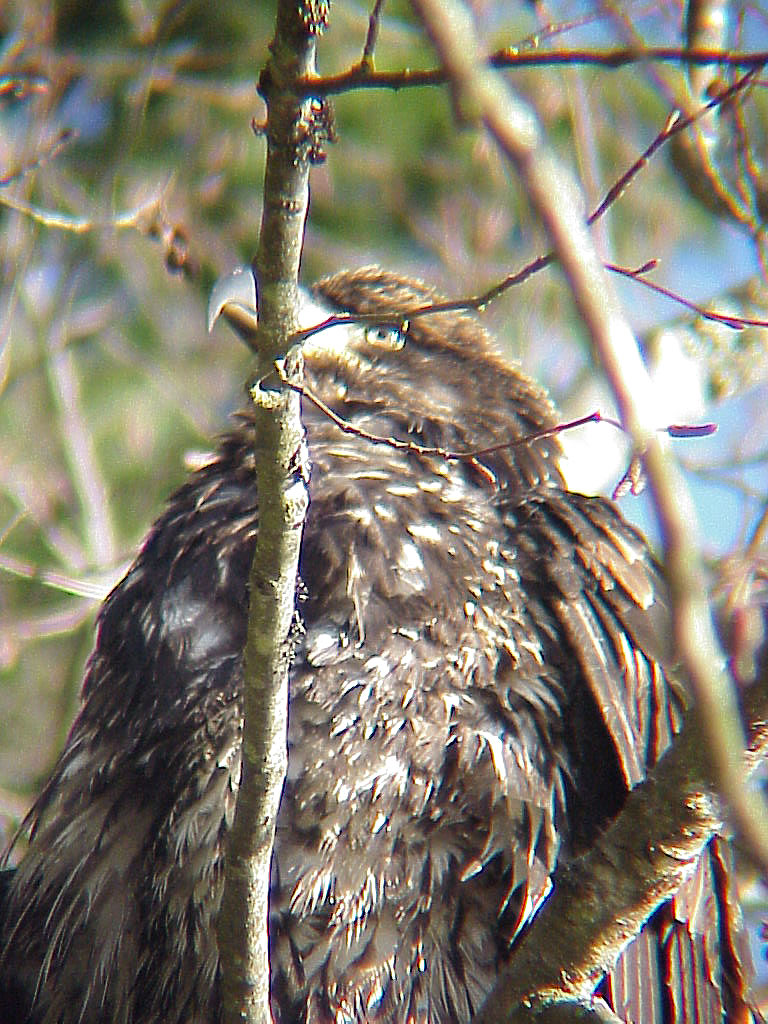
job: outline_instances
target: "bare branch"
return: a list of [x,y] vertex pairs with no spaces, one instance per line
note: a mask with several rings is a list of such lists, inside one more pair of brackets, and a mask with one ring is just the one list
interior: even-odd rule
[[[705,742],[694,715],[689,716],[672,749],[666,754],[646,780],[631,793],[620,815],[589,852],[556,874],[554,891],[517,949],[510,965],[472,1024],[503,1020],[516,1024],[547,1019],[540,1014],[549,1002],[589,1000],[600,978],[613,967],[627,939],[637,934],[654,910],[674,895],[690,873],[702,849],[722,826],[722,817],[716,801],[707,791],[709,777]],[[740,769],[747,778],[766,758],[766,714],[768,710],[768,678],[750,692],[747,711],[753,727],[750,748],[740,761]]]
[[[632,181],[664,144],[684,132],[715,109],[729,103],[751,83],[755,73],[750,71],[701,107],[683,118],[678,112],[670,115],[661,131],[614,184],[586,220],[591,227],[624,193]],[[434,313],[469,310],[482,311],[512,287],[522,284],[535,274],[557,262],[556,252],[551,251],[537,257],[490,288],[478,295],[392,312],[391,317],[383,318],[381,314],[367,318],[356,315],[355,321],[359,323],[369,322],[401,329],[410,320]],[[699,315],[737,329],[747,325],[764,326],[762,320],[742,320],[707,310],[691,302],[673,291],[648,280],[645,275],[656,266],[656,261],[650,260],[638,268],[630,269],[607,263],[606,268],[612,272],[632,279],[654,291],[684,306]],[[302,341],[326,328],[349,322],[350,316],[338,314],[295,335],[295,341]],[[249,323],[235,326],[249,345],[248,333]]]
[[369,19],[369,25],[360,66],[371,71],[373,70],[374,52],[378,36],[380,19],[385,0],[375,0],[374,7]]
[[768,815],[762,799],[745,786],[740,762],[744,743],[735,690],[722,667],[723,659],[712,626],[703,571],[694,541],[696,516],[680,473],[666,457],[654,433],[657,416],[652,387],[633,336],[623,316],[612,286],[596,255],[581,214],[582,203],[576,187],[544,147],[533,113],[489,71],[483,60],[471,18],[459,2],[414,0],[450,78],[458,117],[480,119],[517,170],[528,195],[541,218],[568,279],[577,307],[590,333],[617,401],[622,419],[643,456],[663,534],[673,601],[673,628],[679,657],[693,688],[719,790],[726,796],[734,821],[762,864],[768,866]]
[[[496,70],[520,70],[533,67],[592,66],[613,70],[637,63],[657,62],[706,67],[714,64],[726,67],[760,69],[768,63],[768,51],[736,53],[719,49],[688,49],[676,47],[653,47],[640,49],[625,47],[608,50],[522,50],[512,47],[500,50],[485,58],[487,67]],[[446,85],[450,78],[444,69],[407,70],[387,72],[373,72],[368,64],[361,64],[336,75],[319,77],[300,83],[297,87],[301,95],[328,96],[354,90],[379,88],[397,90],[407,88]]]
[[49,340],[49,349],[46,369],[52,395],[56,404],[62,442],[73,486],[79,498],[88,555],[91,562],[100,566],[110,565],[115,561],[116,549],[108,489],[105,482],[94,442],[83,414],[75,354],[66,343],[67,317],[63,317],[53,325]]
[[[258,540],[249,580],[250,600],[248,630],[244,654],[244,711],[241,778],[233,826],[228,839],[225,887],[217,927],[221,964],[223,1017],[228,1024],[267,1024],[271,1023],[268,915],[270,867],[276,820],[287,764],[286,736],[288,677],[292,654],[291,629],[294,615],[296,579],[303,523],[308,503],[308,460],[297,393],[277,381],[277,386],[252,388],[258,444],[256,453],[259,519]],[[264,187],[264,204],[256,271],[260,298],[260,320],[255,340],[258,352],[257,381],[263,380],[276,356],[285,356],[297,324],[297,281],[308,199],[309,165],[319,152],[315,121],[317,102],[298,99],[293,88],[297,79],[314,73],[316,38],[328,18],[325,0],[279,0],[271,59],[260,77],[260,88],[269,108],[265,132],[268,148]],[[286,359],[288,380],[301,383],[301,360]]]
[[702,306],[687,299],[679,293],[648,279],[646,274],[655,268],[656,262],[652,261],[638,268],[628,268],[609,263],[604,265],[611,272],[638,282],[659,294],[683,306],[703,319],[709,320],[735,330],[741,330],[748,326],[768,328],[768,320],[760,318],[743,317],[739,315],[731,315],[715,311]]
[[0,188],[4,188],[12,183],[21,179],[56,159],[75,139],[75,133],[68,130],[63,130],[43,148],[33,159],[26,161],[19,167],[6,173],[0,180]]
[[[338,414],[305,383],[301,384],[289,381],[278,366],[278,372],[286,384],[309,401],[343,432],[374,444],[382,444],[398,450],[403,450],[418,456],[437,456],[450,461],[466,461],[474,463],[480,458],[500,451],[522,447],[591,423],[603,423],[623,431],[624,427],[618,420],[605,416],[598,410],[575,419],[559,423],[552,427],[533,432],[523,437],[468,451],[460,451],[437,446],[427,446],[391,435],[380,435],[355,425]],[[710,435],[716,431],[716,425],[712,423],[700,424],[674,424],[658,429],[674,438],[696,438]]]

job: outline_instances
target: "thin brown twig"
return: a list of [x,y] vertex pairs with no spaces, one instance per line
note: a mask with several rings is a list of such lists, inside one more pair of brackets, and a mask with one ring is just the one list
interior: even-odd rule
[[736,316],[722,313],[703,307],[672,290],[648,279],[645,274],[656,266],[657,261],[652,260],[635,269],[627,268],[611,263],[604,263],[605,267],[613,273],[634,280],[657,293],[681,305],[700,317],[718,323],[735,330],[741,330],[747,327],[768,328],[768,320],[764,319]]
[[[532,33],[524,37],[517,42],[506,48],[507,52],[521,53],[531,50],[542,52],[542,40],[547,40],[571,34],[576,30],[597,24],[605,18],[604,12],[598,9],[567,20],[552,21],[542,24]],[[650,0],[643,8],[638,4],[634,6],[633,13],[640,18],[656,13],[658,4]]]
[[[373,323],[403,329],[409,320],[438,313],[468,311],[481,312],[509,289],[524,282],[535,274],[556,262],[557,256],[551,251],[537,257],[481,294],[460,299],[423,305],[406,310],[369,316],[338,314],[296,334],[293,341],[300,342],[325,329],[354,321],[358,323]],[[629,185],[663,144],[687,129],[714,109],[727,103],[750,85],[756,73],[752,70],[747,72],[729,87],[693,113],[683,117],[671,113],[662,129],[647,147],[611,187],[598,205],[587,218],[587,224],[591,226],[623,195]],[[606,264],[607,269],[636,281],[693,311],[698,315],[724,324],[735,329],[745,326],[768,326],[766,322],[727,316],[711,311],[690,302],[674,292],[646,279],[643,275],[655,265],[655,261],[649,261],[634,271],[611,264]]]
[[[555,261],[551,253],[536,259],[488,291],[479,296],[415,307],[402,311],[366,314],[337,313],[294,334],[291,341],[300,343],[325,330],[354,323],[391,327],[407,333],[410,321],[428,315],[459,311],[473,311],[480,312],[512,285],[520,283],[545,266]],[[607,262],[603,265],[611,272],[635,281],[691,311],[697,316],[736,330],[748,327],[768,328],[768,319],[732,315],[718,312],[697,304],[671,289],[648,279],[645,275],[657,266],[658,261],[653,258],[636,268],[629,268]],[[246,337],[246,344],[253,347]]]
[[677,110],[669,116],[662,130],[630,167],[609,190],[604,199],[590,215],[587,221],[590,225],[605,213],[609,206],[623,193],[630,182],[663,144],[684,131],[715,109],[724,106],[740,92],[747,88],[757,74],[757,69],[753,68],[745,73],[730,86],[695,111],[682,118]]
[[[626,430],[619,421],[596,410],[583,416],[528,434],[523,437],[505,441],[481,448],[464,451],[459,451],[438,446],[426,446],[412,440],[407,440],[388,435],[380,435],[355,425],[337,413],[314,392],[306,383],[298,384],[288,380],[279,364],[275,364],[278,375],[290,388],[308,400],[343,432],[360,438],[371,443],[384,445],[420,456],[437,456],[450,461],[470,461],[505,450],[524,446],[590,423],[604,423],[622,431]],[[658,430],[674,438],[693,438],[707,436],[715,432],[717,426],[712,423],[700,424],[671,424]]]
[[384,445],[420,456],[436,456],[451,461],[471,461],[507,449],[521,447],[589,423],[605,422],[621,430],[621,424],[616,420],[603,416],[599,410],[578,418],[531,434],[521,438],[506,441],[482,448],[465,451],[457,451],[437,446],[426,446],[414,441],[398,438],[391,435],[378,435],[355,425],[338,414],[305,384],[300,385],[286,381],[292,389],[310,401],[320,412],[331,420],[341,431],[371,443]]
[[379,31],[381,13],[386,0],[375,0],[374,8],[369,18],[369,24],[363,51],[361,62],[361,67],[368,69],[369,73],[373,71],[374,53]]
[[[608,50],[521,50],[515,47],[498,50],[487,58],[487,65],[493,69],[517,70],[534,67],[586,65],[613,70],[636,63],[658,62],[697,65],[718,64],[729,67],[759,69],[768,64],[768,51],[740,53],[728,53],[721,50],[690,50],[674,47],[653,47],[639,51],[635,48],[625,47]],[[404,88],[442,86],[449,80],[444,69],[404,70],[393,72],[374,72],[358,65],[338,74],[298,82],[297,91],[300,96],[327,96],[357,89],[381,88],[399,90]]]
[[58,134],[36,158],[0,178],[0,188],[6,187],[10,184],[26,176],[56,158],[76,137],[76,133],[70,130],[64,130]]
[[546,149],[532,110],[487,68],[469,12],[455,0],[412,0],[450,77],[457,118],[471,110],[514,167],[557,252],[577,308],[589,332],[615,396],[621,416],[643,458],[663,538],[671,591],[672,626],[678,654],[693,691],[709,747],[709,760],[719,788],[744,839],[764,866],[768,866],[768,808],[762,798],[745,786],[740,756],[745,743],[735,688],[722,667],[722,656],[713,627],[702,563],[692,534],[697,519],[679,470],[666,457],[655,436],[656,405],[653,391],[633,334],[622,312],[615,292],[595,252],[579,209],[581,200],[575,184]]
[[[602,201],[588,217],[588,224],[593,225],[623,193],[631,181],[648,162],[658,149],[675,134],[682,130],[678,125],[680,121],[680,111],[673,111],[668,117],[664,127],[652,142],[608,191]],[[689,118],[684,120],[690,123]],[[689,126],[683,122],[684,127]]]

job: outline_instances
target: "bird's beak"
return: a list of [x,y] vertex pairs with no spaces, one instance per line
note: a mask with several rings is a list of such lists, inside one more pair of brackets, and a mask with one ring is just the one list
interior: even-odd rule
[[242,339],[248,342],[252,341],[256,334],[258,323],[258,309],[255,279],[250,267],[242,266],[217,280],[210,294],[207,312],[208,332],[212,330],[218,318],[222,316]]

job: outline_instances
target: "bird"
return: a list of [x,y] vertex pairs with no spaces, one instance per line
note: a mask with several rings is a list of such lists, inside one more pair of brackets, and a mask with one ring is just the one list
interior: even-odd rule
[[[289,681],[288,769],[277,821],[270,882],[269,924],[272,1013],[278,1024],[469,1024],[552,889],[557,869],[590,847],[672,742],[689,700],[670,666],[667,587],[647,543],[609,500],[569,491],[559,468],[558,414],[545,391],[502,355],[478,316],[460,311],[405,317],[441,299],[432,287],[376,266],[321,279],[303,301],[302,322],[319,324],[331,313],[349,314],[305,339],[303,416],[312,467],[296,594],[297,628]],[[221,1009],[215,925],[239,780],[249,570],[258,534],[254,415],[245,410],[209,457],[170,499],[125,576],[101,608],[79,709],[61,754],[27,819],[28,846],[4,877],[0,900],[0,1021],[4,1024],[219,1024]],[[596,990],[621,1021],[649,1023],[751,1021],[750,974],[727,837],[713,838],[681,891],[652,916]]]

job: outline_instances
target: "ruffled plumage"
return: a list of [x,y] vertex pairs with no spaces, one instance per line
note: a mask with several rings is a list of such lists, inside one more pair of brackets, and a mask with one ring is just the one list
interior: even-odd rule
[[[312,464],[311,503],[303,540],[299,607],[305,627],[290,677],[289,768],[278,824],[272,876],[271,931],[274,1011],[277,1022],[465,1024],[480,1004],[548,890],[558,861],[587,846],[669,744],[682,719],[683,695],[666,674],[665,586],[644,542],[608,501],[568,493],[557,468],[558,444],[553,437],[465,459],[417,455],[342,433],[311,404],[304,408]],[[104,603],[83,689],[83,705],[52,775],[30,814],[31,843],[4,895],[0,964],[3,1022],[151,1024],[219,1021],[214,922],[221,894],[225,836],[232,819],[240,765],[242,657],[247,618],[247,578],[258,528],[252,420],[246,413],[212,459],[173,496],[127,575]],[[413,320],[404,346],[389,330],[353,329],[343,351],[315,338],[306,351],[307,384],[335,411],[363,430],[462,452],[518,439],[556,424],[555,412],[541,389],[501,360],[476,318],[442,314]],[[708,848],[688,889],[658,912],[624,954],[601,990],[627,1021],[744,1020],[748,972],[724,839]],[[365,313],[412,309],[433,299],[424,287],[369,267],[320,282],[315,297],[333,307]]]

